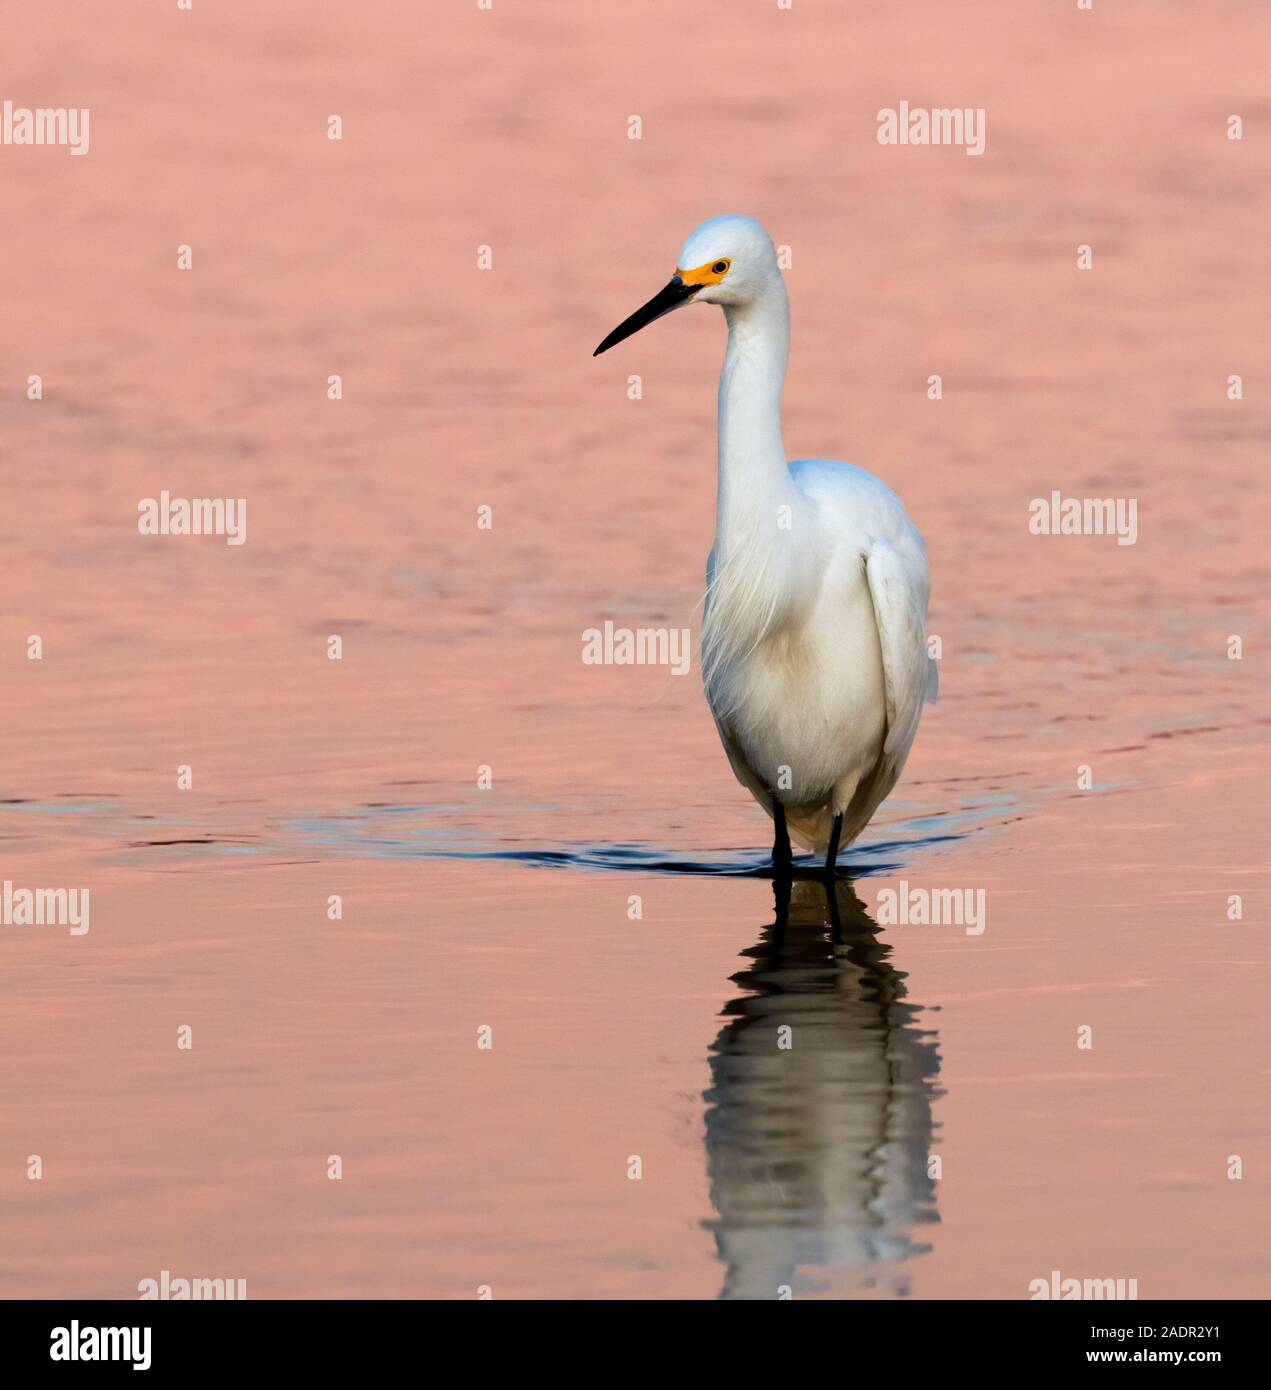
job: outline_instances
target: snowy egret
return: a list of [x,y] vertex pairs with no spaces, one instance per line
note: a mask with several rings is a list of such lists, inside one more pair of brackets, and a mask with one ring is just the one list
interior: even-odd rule
[[935,700],[937,678],[924,633],[930,578],[923,542],[896,495],[878,479],[854,466],[822,460],[787,461],[781,435],[780,398],[788,354],[789,315],[786,291],[771,240],[759,222],[731,214],[709,220],[690,234],[670,283],[599,343],[596,356],[673,309],[695,302],[722,305],[729,335],[718,395],[718,461],[716,538],[708,563],[701,643],[705,693],[736,777],[775,820],[773,868],[781,876],[791,872],[791,840],[824,856],[831,874],[840,848],[854,841],[896,783],[914,740],[925,700]]

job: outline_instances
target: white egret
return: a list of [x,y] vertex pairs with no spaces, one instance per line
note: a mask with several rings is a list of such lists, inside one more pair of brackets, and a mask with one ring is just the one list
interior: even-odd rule
[[898,780],[915,737],[924,701],[936,697],[936,666],[928,655],[925,628],[930,578],[923,542],[896,495],[881,481],[857,467],[823,460],[787,461],[781,435],[780,399],[790,341],[788,299],[771,240],[759,222],[732,214],[707,221],[690,234],[670,283],[600,342],[596,356],[673,309],[695,302],[722,305],[729,333],[719,388],[716,539],[709,560],[701,645],[705,693],[735,775],[775,820],[774,871],[791,872],[791,840],[826,857],[825,870],[832,873],[839,850],[857,837]]

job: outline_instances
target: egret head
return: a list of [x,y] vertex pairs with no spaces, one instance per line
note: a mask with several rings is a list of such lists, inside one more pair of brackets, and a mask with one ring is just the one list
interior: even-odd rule
[[757,298],[774,280],[780,282],[780,273],[771,239],[761,225],[752,218],[740,215],[723,215],[703,223],[690,234],[681,251],[675,274],[662,290],[610,333],[594,351],[593,356],[601,353],[672,310],[690,303],[705,303],[741,307]]

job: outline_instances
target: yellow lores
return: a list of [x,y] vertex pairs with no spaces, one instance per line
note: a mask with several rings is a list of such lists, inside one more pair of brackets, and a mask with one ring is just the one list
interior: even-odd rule
[[691,270],[676,269],[676,275],[685,286],[703,287],[719,283],[727,273],[732,262],[726,258],[710,262]]

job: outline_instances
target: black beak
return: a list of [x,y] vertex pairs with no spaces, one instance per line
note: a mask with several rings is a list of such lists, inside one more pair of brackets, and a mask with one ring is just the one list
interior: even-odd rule
[[702,286],[685,284],[678,274],[655,296],[612,331],[595,350],[592,356],[597,356],[652,322],[689,300]]

